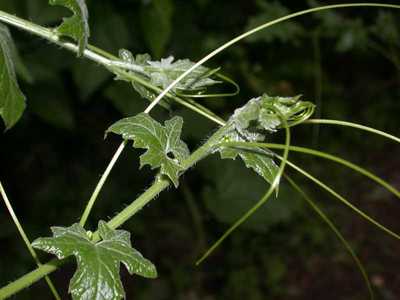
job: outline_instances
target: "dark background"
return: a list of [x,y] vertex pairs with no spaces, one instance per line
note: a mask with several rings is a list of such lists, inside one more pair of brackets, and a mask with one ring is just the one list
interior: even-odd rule
[[[195,261],[229,226],[261,197],[267,188],[264,182],[239,162],[220,161],[216,155],[201,162],[183,176],[178,189],[170,188],[122,227],[132,232],[133,245],[157,265],[159,273],[158,280],[145,280],[122,271],[128,299],[208,299],[367,299],[367,289],[353,261],[334,235],[306,204],[283,183],[279,199],[273,199],[219,247],[209,259],[196,268]],[[30,238],[50,235],[49,227],[55,225],[68,226],[78,220],[93,189],[120,141],[115,135],[103,141],[104,130],[120,118],[133,115],[143,110],[148,102],[140,98],[128,83],[115,81],[112,75],[99,66],[35,37],[11,28],[25,68],[19,68],[21,87],[28,99],[28,109],[16,127],[0,135],[0,176],[17,213]],[[279,25],[255,35],[225,51],[209,63],[208,67],[219,67],[241,85],[241,93],[236,97],[203,101],[205,105],[225,118],[249,100],[264,93],[283,96],[303,94],[305,99],[317,103],[322,117],[358,122],[399,135],[400,57],[399,12],[370,8],[352,8],[307,15]],[[137,53],[150,53],[156,59],[170,55],[195,61],[246,29],[294,11],[308,8],[317,2],[295,1],[230,1],[194,0],[189,1],[87,0],[90,15],[91,43],[115,54],[122,47]],[[291,173],[327,212],[356,250],[369,273],[379,299],[400,300],[400,244],[371,225],[306,180]],[[311,147],[333,153],[366,167],[400,189],[400,162],[398,145],[373,135],[351,129],[323,126],[318,131],[309,125],[301,125],[293,129],[293,144]],[[320,159],[292,153],[291,159],[330,185],[372,216],[395,231],[400,232],[400,202],[383,189],[349,170]],[[138,170],[139,151],[128,148],[117,163],[96,204],[88,224],[92,230],[99,219],[107,220],[132,201],[151,184],[155,174],[148,167]],[[31,270],[35,267],[4,206],[0,206],[0,286],[4,285]],[[69,13],[66,9],[48,6],[46,0],[0,0],[0,9],[47,26],[55,26]],[[213,123],[179,106],[170,112],[157,108],[152,115],[161,121],[179,113],[185,118],[183,138],[192,150],[199,146],[216,127]],[[13,299],[52,299],[43,280],[17,295]],[[58,288],[66,294],[69,279],[75,269],[71,264],[52,274]],[[43,262],[49,258],[41,252]]]

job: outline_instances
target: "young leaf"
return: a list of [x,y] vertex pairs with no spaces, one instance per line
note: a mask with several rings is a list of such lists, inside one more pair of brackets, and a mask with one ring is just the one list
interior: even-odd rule
[[111,230],[104,221],[100,221],[98,227],[99,233],[102,240],[97,243],[91,241],[83,227],[76,223],[69,227],[52,227],[53,237],[47,238],[38,238],[31,244],[36,248],[55,255],[60,259],[75,255],[77,262],[77,270],[71,280],[69,287],[69,291],[72,295],[73,299],[101,300],[116,300],[125,298],[125,294],[120,277],[120,263],[124,264],[130,274],[136,274],[148,278],[157,278],[157,273],[156,268],[150,261],[146,259],[136,250],[131,245],[129,232],[122,230]]
[[142,167],[147,164],[151,166],[152,169],[160,167],[161,174],[168,176],[177,188],[180,173],[183,169],[181,164],[183,160],[187,158],[190,154],[187,146],[180,138],[183,122],[182,117],[175,117],[165,122],[165,126],[163,126],[148,115],[149,114],[141,113],[133,117],[125,118],[117,122],[107,129],[106,134],[110,132],[121,135],[124,140],[134,140],[133,147],[138,148],[147,149],[146,153],[140,157],[140,166]]
[[60,34],[71,38],[78,42],[79,49],[78,56],[82,55],[84,50],[87,46],[88,40],[90,33],[88,22],[88,12],[85,0],[49,0],[50,5],[58,5],[63,6],[69,9],[73,12],[73,16],[66,18],[64,18],[62,24],[55,29]]
[[[174,57],[163,58],[159,61],[152,61],[150,54],[140,54],[135,57],[127,50],[121,48],[119,55],[122,61],[133,66],[138,70],[134,71],[136,76],[139,76],[153,85],[163,89],[167,87],[184,72],[193,66],[193,62],[187,59],[179,60],[174,61]],[[215,70],[212,70],[203,66],[200,66],[178,83],[172,90],[173,93],[185,92],[189,92],[193,94],[201,94],[205,92],[207,88],[213,85],[221,83],[222,82],[210,78],[215,74]],[[135,84],[134,87],[143,97],[152,101],[155,97],[154,92]],[[116,79],[125,79],[119,77]]]
[[[250,149],[252,150],[233,148],[222,148],[222,147],[217,150],[220,152],[222,160],[229,158],[234,160],[237,158],[238,154],[245,164],[247,168],[251,168],[258,174],[264,178],[268,183],[272,183],[272,182],[277,174],[279,168],[273,160],[273,156],[271,151],[264,149]],[[224,141],[250,141],[239,137],[241,136],[234,134],[227,135]]]
[[[277,131],[282,125],[282,117],[290,127],[300,123],[309,117],[314,112],[314,106],[311,102],[299,101],[300,96],[292,97],[271,97],[265,94],[263,96],[252,99],[244,106],[236,110],[225,126],[226,130],[223,140],[225,142],[253,142],[266,140],[269,134]],[[228,158],[235,159],[239,155],[245,163],[247,167],[253,169],[269,183],[273,181],[278,171],[278,167],[274,162],[272,152],[266,149],[257,148],[253,149],[218,147],[215,151],[219,151],[223,159]]]
[[[178,60],[174,61],[174,56],[169,56],[168,58],[163,58],[159,61],[148,61],[144,68],[150,77],[152,84],[160,87],[163,89],[167,88],[169,85],[183,73],[194,65],[194,63],[187,59]],[[210,74],[210,69],[203,66],[196,69],[187,76],[175,86],[175,90],[202,90],[210,86],[220,82],[210,78],[206,75]]]
[[[151,60],[151,56],[148,54],[139,54],[134,57],[131,52],[125,49],[121,49],[119,52],[119,56],[121,60],[128,64],[133,65],[138,65],[141,69],[143,65],[147,64],[147,61]],[[142,85],[134,81],[132,81],[128,78],[121,77],[120,75],[117,75],[116,80],[123,80],[131,82],[133,88],[138,92],[141,97],[150,101],[151,102],[155,99],[157,95],[154,91],[149,89]],[[163,99],[160,103],[161,106],[170,111],[170,104],[168,99]],[[149,78],[143,70],[141,73],[134,74],[144,80],[149,80]]]
[[12,128],[20,118],[26,106],[25,101],[25,97],[21,91],[18,84],[13,61],[13,42],[8,28],[0,24],[0,115],[5,123],[6,129]]

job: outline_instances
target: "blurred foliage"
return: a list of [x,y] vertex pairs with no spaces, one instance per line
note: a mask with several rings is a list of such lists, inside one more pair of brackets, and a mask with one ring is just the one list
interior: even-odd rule
[[[249,42],[254,42],[261,41],[266,43],[279,42],[296,44],[303,33],[303,27],[296,21],[290,20],[287,22],[283,23],[279,26],[272,27],[268,30],[262,31],[250,36],[248,39]],[[258,12],[256,15],[249,18],[246,30],[250,30],[263,24],[268,21],[272,21],[278,18],[283,17],[289,14],[290,10],[282,4],[278,2],[268,2],[260,0],[256,1]]]
[[[365,299],[366,289],[353,263],[330,232],[293,192],[284,185],[277,200],[273,198],[243,226],[207,261],[196,268],[193,263],[216,238],[266,191],[267,187],[260,178],[236,161],[218,161],[215,154],[185,174],[178,190],[170,189],[123,227],[131,231],[136,246],[157,265],[160,275],[158,280],[148,281],[123,275],[129,299],[329,299]],[[104,130],[118,119],[141,112],[149,102],[139,96],[128,83],[114,80],[112,75],[100,67],[28,34],[10,28],[25,68],[18,67],[19,83],[27,99],[28,108],[18,126],[0,136],[0,176],[30,237],[47,236],[51,225],[67,226],[77,221],[94,186],[119,142],[116,136],[103,141]],[[301,93],[307,99],[316,99],[321,89],[321,117],[355,121],[399,135],[400,59],[399,19],[397,11],[366,8],[322,12],[298,18],[255,35],[227,50],[210,62],[207,68],[219,67],[241,85],[241,93],[234,98],[201,100],[203,104],[225,118],[249,99],[266,92],[271,95],[292,96]],[[89,42],[116,55],[121,48],[137,53],[151,53],[156,59],[169,56],[196,61],[211,50],[247,29],[291,12],[322,4],[313,1],[109,0],[87,0],[91,33]],[[400,293],[398,245],[310,186],[310,191],[350,239],[373,276],[379,299],[395,299]],[[400,161],[395,147],[381,139],[341,128],[321,127],[314,146],[364,165],[398,186]],[[291,158],[351,198],[353,202],[395,230],[400,231],[396,201],[358,176],[316,159],[290,154]],[[122,156],[100,196],[89,224],[94,227],[99,219],[106,219],[129,203],[151,183],[154,175],[148,167],[138,171],[140,150],[129,149]],[[0,286],[35,268],[5,210],[0,208]],[[0,9],[46,26],[56,27],[69,11],[61,7],[50,7],[45,0],[1,0]],[[158,107],[151,116],[161,121],[178,114],[184,118],[183,138],[192,150],[199,146],[217,127],[209,121],[183,108],[174,107],[172,112]],[[15,299],[51,299],[46,287],[42,282],[17,295]],[[311,146],[313,141],[311,126],[293,128],[293,144]],[[56,283],[65,293],[72,268],[67,267],[53,274]],[[283,142],[279,134],[274,140]]]
[[[203,197],[206,207],[221,221],[229,224],[233,223],[260,199],[266,192],[268,188],[263,180],[253,172],[245,168],[239,160],[232,162],[221,161],[215,157],[207,162],[205,173],[209,183],[205,185],[203,192]],[[249,221],[243,224],[243,227],[255,230],[261,232],[266,232],[273,225],[290,220],[295,212],[299,210],[299,199],[293,196],[293,192],[289,187],[282,184],[278,199],[272,198],[268,201],[268,205],[262,207],[251,217]],[[241,178],[239,185],[237,178],[239,173]]]
[[163,54],[172,34],[172,21],[174,10],[174,5],[172,0],[154,0],[146,1],[144,0],[140,12],[140,19],[143,35],[146,43],[154,56],[158,58]]

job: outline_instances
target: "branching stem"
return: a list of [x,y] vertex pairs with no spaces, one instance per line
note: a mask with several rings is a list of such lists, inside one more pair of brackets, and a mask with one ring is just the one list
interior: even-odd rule
[[[128,206],[108,222],[109,226],[114,229],[122,225],[151,201],[161,192],[170,186],[170,180],[164,177],[157,177],[156,181],[141,195]],[[60,266],[65,263],[65,260],[51,260],[50,262],[42,265],[35,270],[23,276],[0,289],[0,299],[4,299],[13,295],[22,289],[27,287],[54,271]],[[207,142],[190,155],[182,164],[185,171],[187,170],[210,153],[214,145],[218,143],[225,134],[225,128],[222,127],[214,133]],[[97,231],[93,233],[93,241],[99,241],[99,235]]]
[[[140,72],[141,70],[133,65],[129,66],[128,70],[134,72],[128,72],[126,67],[117,57],[91,45],[83,52],[83,56],[105,67],[115,73],[138,83],[161,94],[146,108],[145,112],[149,113],[159,102],[165,96],[200,114],[221,125],[225,125],[224,120],[191,99],[183,99],[170,93],[173,87],[195,69],[225,49],[258,31],[292,18],[314,12],[336,8],[369,6],[374,7],[400,8],[399,5],[368,3],[352,3],[324,6],[300,11],[266,23],[243,34],[231,40],[204,57],[181,75],[164,90],[154,86],[134,74],[135,71]],[[0,21],[8,24],[43,38],[75,53],[79,52],[78,45],[64,40],[53,30],[41,26],[7,13],[0,11]],[[109,226],[114,229],[120,226],[134,215],[161,192],[170,186],[170,181],[163,177],[158,177],[154,184],[131,204],[109,221]],[[6,286],[0,290],[0,299],[7,298],[57,269],[64,261],[54,260],[42,266]],[[271,194],[278,182],[286,162],[293,168],[312,180],[368,220],[394,237],[399,238],[399,236],[384,227],[353,206],[327,186],[301,169],[286,160],[287,159],[289,140],[287,140],[284,157],[277,157],[283,160],[279,175],[271,186]],[[114,165],[125,147],[123,142],[114,155],[96,187],[86,207],[80,223],[85,224],[93,205]],[[202,146],[185,160],[183,164],[185,171],[201,159],[208,155],[215,143],[219,141],[225,133],[223,126]],[[377,133],[400,143],[400,139],[368,127],[368,131]],[[92,235],[95,242],[100,239],[97,231]],[[29,241],[25,234],[21,234],[27,244],[31,248]],[[308,123],[322,123],[321,120],[315,120]],[[356,128],[367,130],[364,126],[360,125]],[[4,199],[5,190],[1,187],[2,195]],[[335,121],[335,125],[342,125],[339,121]],[[270,192],[268,192],[264,202],[268,199]],[[22,230],[19,221],[17,227]]]
[[[0,10],[0,22],[16,27],[22,30],[45,39],[61,47],[77,54],[79,50],[78,45],[64,40],[53,30],[23,19]],[[89,44],[87,48],[84,51],[82,56],[103,66],[116,74],[129,79],[142,85],[160,94],[163,90],[142,79],[134,74],[133,72],[128,72],[120,62],[119,58],[110,53]],[[221,125],[222,125],[223,120],[214,114],[214,113],[203,106],[190,99],[184,99],[168,92],[167,97],[180,104],[188,108]],[[134,70],[131,66],[130,71],[140,71],[138,70]]]

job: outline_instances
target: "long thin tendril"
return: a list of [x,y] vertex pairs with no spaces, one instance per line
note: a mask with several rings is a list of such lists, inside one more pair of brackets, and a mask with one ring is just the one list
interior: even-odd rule
[[103,174],[100,179],[95,188],[85,208],[80,220],[80,224],[83,228],[84,227],[97,198],[108,177],[117,161],[124,149],[126,145],[126,141],[123,141],[118,148]]
[[[275,153],[275,157],[282,161],[285,161],[288,166],[289,166],[312,181],[351,209],[369,222],[373,224],[383,231],[395,238],[400,240],[400,236],[384,226],[353,205],[349,201],[327,185],[304,170],[295,164],[290,161],[284,156],[283,157]],[[247,149],[253,148],[257,148],[265,146],[265,143],[249,143],[245,142],[243,143],[237,142],[239,144],[246,145]],[[368,174],[371,179],[377,180],[377,177],[375,176],[370,177],[372,174],[365,170],[364,175]],[[399,192],[388,184],[384,185],[390,188],[395,194]],[[232,142],[229,144],[235,144],[236,142]],[[381,178],[380,180],[382,183],[383,181]],[[298,146],[293,149],[299,148]],[[359,170],[362,169],[358,166]],[[285,151],[288,149],[285,147]],[[290,150],[291,146],[288,147]],[[343,162],[345,160],[340,160]],[[329,155],[327,156],[324,157],[329,157]]]
[[[194,65],[179,77],[169,86],[164,90],[160,94],[150,105],[145,111],[148,112],[165,96],[166,96],[171,89],[185,77],[196,68],[210,59],[225,49],[236,43],[242,39],[256,32],[268,27],[290,19],[299,16],[319,11],[336,8],[369,6],[393,8],[399,9],[399,5],[373,3],[352,3],[350,4],[343,4],[324,6],[297,12],[264,24],[237,37],[215,50]],[[190,108],[220,124],[223,125],[224,121],[212,114],[206,109],[195,104],[189,101],[187,101],[177,98],[176,101]],[[350,203],[346,204],[346,200],[343,198],[338,198],[333,190],[319,182],[309,174],[305,173],[311,177],[313,181],[321,186],[358,213],[364,216],[363,213],[352,207]],[[62,46],[74,51],[76,50],[76,45],[66,43]],[[281,167],[283,172],[282,166],[285,162],[290,163],[285,158],[285,154],[288,154],[290,148],[286,147],[284,155],[283,160],[280,167]],[[37,27],[42,33],[42,37],[48,38],[49,32],[42,28]],[[359,127],[361,129],[376,133],[384,136],[382,133],[371,128],[368,129]],[[34,30],[30,30],[27,26],[16,26],[28,31],[34,32]],[[386,136],[386,137],[399,142],[399,138],[392,136]],[[13,21],[8,21],[9,24],[14,25]],[[398,238],[397,234],[392,233],[392,235]],[[309,123],[312,123],[316,120],[310,120]],[[301,170],[297,170],[301,173],[306,171]],[[336,125],[341,125],[337,120]],[[109,54],[104,56],[111,58]],[[108,60],[103,64],[109,64]],[[373,221],[374,224],[383,229],[379,226]],[[389,230],[386,230],[389,234]],[[295,167],[291,164],[292,167]]]
[[322,211],[311,197],[305,193],[305,191],[291,178],[287,174],[283,174],[285,178],[289,183],[302,197],[306,202],[315,212],[330,228],[352,257],[358,268],[368,289],[369,294],[371,300],[375,299],[374,298],[374,293],[367,273],[363,265],[360,260],[351,246],[340,232],[335,225],[326,214]]
[[279,23],[283,22],[296,17],[325,10],[334,9],[354,7],[383,7],[387,8],[400,9],[400,5],[375,3],[351,3],[347,4],[341,4],[322,6],[300,11],[296,12],[263,24],[240,35],[232,39],[207,55],[200,60],[190,68],[181,75],[159,94],[157,98],[148,106],[145,112],[151,111],[153,107],[157,105],[166,94],[170,91],[182,80],[194,70],[224,50],[235,44],[245,38],[257,32]]
[[[319,157],[336,162],[349,168],[360,174],[369,178],[374,181],[378,184],[386,189],[400,199],[400,191],[396,189],[393,185],[367,170],[357,165],[337,156],[324,152],[308,148],[295,146],[289,146],[290,151],[298,152],[310,155]],[[224,142],[219,144],[223,147],[234,147],[243,148],[254,147],[274,149],[285,149],[285,145],[281,144],[267,143],[238,142],[237,142]]]
[[[13,221],[28,250],[38,267],[42,265],[38,257],[36,252],[31,245],[30,241],[13,209],[12,205],[9,199],[1,182],[0,183],[0,194]],[[54,285],[49,276],[46,275],[45,278],[49,288],[51,291],[55,299],[60,300],[61,300],[61,298],[58,293],[57,290]]]
[[240,92],[240,86],[233,80],[229,77],[220,73],[216,73],[214,77],[219,78],[224,82],[228,83],[234,88],[232,92],[210,93],[211,92],[203,93],[193,93],[193,94],[177,91],[176,92],[177,96],[188,98],[195,98],[197,99],[208,98],[206,99],[215,98],[230,97],[238,95]]
[[[377,227],[389,235],[399,240],[400,240],[400,236],[383,225],[362,211],[352,204],[344,197],[338,193],[330,187],[307,172],[295,164],[287,160],[286,159],[286,164],[319,186],[352,210]],[[275,156],[279,159],[282,160],[285,158],[276,154]]]
[[391,134],[385,132],[374,128],[363,125],[356,123],[345,121],[326,119],[310,119],[305,121],[301,124],[316,124],[331,125],[349,127],[365,131],[376,134],[389,139],[398,143],[400,143],[400,138]]
[[269,188],[263,197],[251,208],[241,217],[214,243],[196,263],[197,266],[204,261],[233,231],[246,221],[252,215],[263,205],[266,203],[274,191],[278,189],[281,177],[285,169],[286,164],[289,152],[291,134],[290,133],[290,129],[287,123],[287,120],[283,117],[281,113],[277,111],[273,108],[270,109],[275,111],[275,112],[280,118],[286,133],[285,142],[284,152],[279,169],[272,182]]

